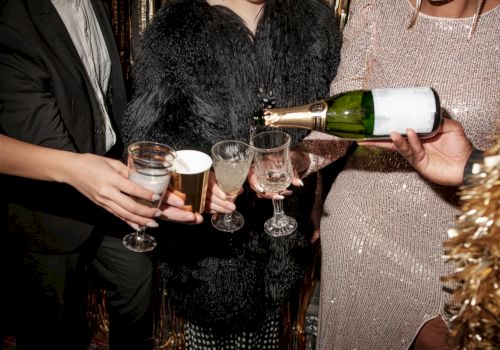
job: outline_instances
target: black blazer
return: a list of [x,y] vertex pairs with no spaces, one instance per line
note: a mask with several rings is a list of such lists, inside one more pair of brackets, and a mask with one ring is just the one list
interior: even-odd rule
[[[105,154],[104,128],[94,93],[78,54],[64,25],[50,0],[0,0],[0,133],[31,143],[53,148],[85,153]],[[69,186],[62,184],[31,180],[8,176],[0,178],[1,200],[0,235],[14,237],[28,249],[43,252],[75,251],[88,239],[96,224],[107,222],[112,217]],[[112,63],[112,73],[108,97],[108,107],[115,129],[118,133],[126,98],[119,58],[112,31],[102,3],[98,0],[92,0],[94,10],[99,21]],[[121,140],[119,136],[115,154],[121,154]]]

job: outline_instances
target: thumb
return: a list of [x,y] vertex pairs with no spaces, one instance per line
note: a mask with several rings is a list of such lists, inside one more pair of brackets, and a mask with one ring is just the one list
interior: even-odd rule
[[299,187],[303,187],[305,185],[298,174],[297,170],[294,167],[293,172],[292,180],[291,181],[292,185]]

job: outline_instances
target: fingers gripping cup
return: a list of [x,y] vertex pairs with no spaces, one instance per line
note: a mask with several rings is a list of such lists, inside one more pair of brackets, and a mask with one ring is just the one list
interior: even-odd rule
[[170,185],[173,192],[184,200],[185,204],[184,209],[196,213],[203,213],[204,209],[210,169],[212,165],[212,160],[208,155],[202,152],[193,150],[182,150],[176,152],[176,158],[174,162],[173,171]]

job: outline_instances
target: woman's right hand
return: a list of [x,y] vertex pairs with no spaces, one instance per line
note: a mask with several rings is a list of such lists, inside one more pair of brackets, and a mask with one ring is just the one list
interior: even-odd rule
[[140,226],[155,227],[159,226],[153,218],[189,224],[200,224],[204,218],[199,214],[188,211],[183,209],[184,201],[178,196],[167,190],[164,196],[160,208],[152,208],[136,202],[131,196],[149,200],[155,200],[157,195],[153,192],[136,184],[128,179],[128,167],[120,161],[90,154],[73,154],[77,159],[77,165],[73,164],[69,169],[74,170],[67,173],[67,183],[74,187],[92,201],[114,215],[126,222],[136,230]]
[[63,173],[60,181],[71,185],[93,202],[124,221],[134,228],[141,226],[156,227],[157,223],[153,220],[162,214],[161,210],[140,204],[130,197],[132,196],[148,200],[156,200],[157,194],[136,184],[128,179],[128,168],[121,161],[91,154],[82,154],[66,152],[64,157],[70,157],[74,159],[62,162],[67,164],[63,166]]
[[165,195],[161,209],[149,207],[138,203],[131,196],[149,200],[157,200],[157,194],[136,184],[128,179],[128,167],[120,161],[88,153],[83,154],[34,145],[0,134],[0,173],[44,181],[51,181],[68,184],[73,187],[94,203],[126,222],[136,230],[139,226],[156,227],[155,217],[179,222],[198,223],[202,221],[201,215],[197,215],[178,209],[185,204],[179,197],[168,193]]

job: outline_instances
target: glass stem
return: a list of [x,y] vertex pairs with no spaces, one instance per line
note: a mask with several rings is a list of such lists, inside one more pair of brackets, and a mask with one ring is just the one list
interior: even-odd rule
[[274,210],[273,218],[273,222],[275,227],[283,227],[287,224],[288,220],[283,208],[283,199],[274,199],[273,197],[272,201]]
[[228,227],[231,223],[232,221],[232,213],[225,213],[223,217],[224,222]]
[[140,226],[139,228],[136,232],[137,241],[142,241],[144,240],[145,230],[146,232],[146,227],[144,226]]

